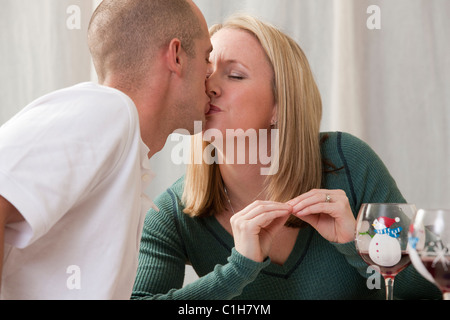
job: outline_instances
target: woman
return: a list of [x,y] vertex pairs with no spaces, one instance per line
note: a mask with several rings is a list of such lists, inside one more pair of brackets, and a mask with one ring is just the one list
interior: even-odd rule
[[[190,164],[185,175],[155,201],[160,211],[149,211],[144,226],[139,267],[132,298],[175,299],[329,299],[384,298],[384,290],[370,290],[367,286],[367,266],[356,252],[354,243],[355,217],[363,202],[405,202],[394,181],[381,161],[365,143],[347,134],[341,133],[320,134],[321,100],[307,60],[299,46],[290,38],[275,28],[249,16],[239,15],[231,18],[223,25],[215,26],[210,30],[213,47],[207,81],[207,92],[212,101],[205,129],[221,133],[208,141],[201,135],[194,136],[193,151],[200,143],[214,158],[214,163]],[[439,291],[410,267],[397,276],[395,293],[401,297],[440,297]],[[235,158],[241,146],[229,142],[245,138],[249,132],[257,132],[256,142],[245,144],[245,164],[239,164]],[[263,161],[249,162],[253,153],[263,150],[271,150],[271,167],[268,175],[261,174],[264,165]],[[200,279],[182,288],[186,263],[192,264]],[[219,136],[226,137],[226,142],[220,141]]]

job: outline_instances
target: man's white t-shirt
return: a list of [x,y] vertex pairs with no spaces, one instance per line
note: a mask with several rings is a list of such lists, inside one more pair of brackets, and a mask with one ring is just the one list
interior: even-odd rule
[[131,99],[120,91],[91,83],[84,83],[51,93],[33,102],[0,128],[0,194],[15,206],[25,218],[24,222],[8,225],[5,231],[5,246],[0,299],[129,299],[135,278],[140,240],[144,216],[152,204],[144,192],[152,177],[148,156],[149,149],[141,140],[137,110]]

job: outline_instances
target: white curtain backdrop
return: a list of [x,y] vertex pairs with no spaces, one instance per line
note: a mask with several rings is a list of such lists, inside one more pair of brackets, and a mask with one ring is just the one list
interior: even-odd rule
[[[366,141],[382,158],[408,201],[427,208],[450,207],[450,37],[450,1],[444,0],[193,0],[203,12],[209,25],[220,22],[227,16],[237,11],[248,12],[278,26],[295,39],[304,50],[310,62],[322,95],[324,112],[322,131],[347,131]],[[0,0],[2,7],[0,14],[0,125],[34,99],[48,92],[84,81],[95,80],[86,43],[86,34],[89,17],[100,0]],[[166,147],[150,161],[157,176],[148,192],[151,197],[158,195],[183,174],[184,166],[170,162],[172,147],[179,142],[172,142],[169,137]]]
[[[0,102],[0,125],[6,121],[31,101],[46,93],[83,81],[90,81],[90,58],[86,42],[86,32],[92,9],[92,2],[88,0],[81,1],[61,0],[0,0]],[[74,24],[68,11],[75,3],[80,10],[79,24]]]

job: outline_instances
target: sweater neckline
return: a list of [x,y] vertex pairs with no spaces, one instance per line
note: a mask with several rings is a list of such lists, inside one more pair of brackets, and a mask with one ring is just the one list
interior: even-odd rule
[[[260,272],[269,276],[270,276],[288,279],[293,272],[300,266],[306,255],[314,233],[314,230],[308,225],[299,231],[295,244],[286,262],[282,265],[271,263]],[[217,241],[231,253],[231,251],[234,246],[234,239],[230,233],[221,225],[214,215],[205,218],[207,229],[217,240]]]

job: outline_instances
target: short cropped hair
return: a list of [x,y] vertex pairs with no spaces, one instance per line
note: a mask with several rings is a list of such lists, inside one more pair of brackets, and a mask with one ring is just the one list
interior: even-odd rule
[[88,34],[88,44],[98,76],[100,84],[104,81],[108,73],[120,74],[122,81],[128,82],[129,85],[134,85],[140,81],[148,70],[157,51],[168,45],[172,39],[179,39],[183,48],[189,57],[195,56],[195,47],[194,40],[201,36],[201,24],[190,3],[185,0],[103,0],[94,12],[89,25]]

